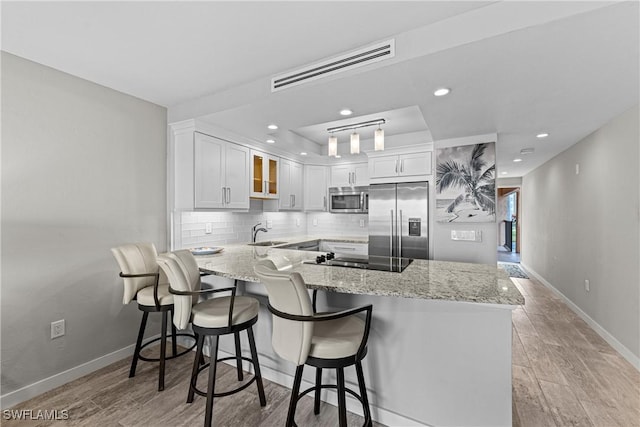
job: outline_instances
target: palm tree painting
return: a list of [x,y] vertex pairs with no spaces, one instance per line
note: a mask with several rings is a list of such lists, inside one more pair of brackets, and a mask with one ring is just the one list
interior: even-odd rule
[[495,222],[495,142],[478,144],[444,148],[437,150],[436,170],[436,218],[438,222]]

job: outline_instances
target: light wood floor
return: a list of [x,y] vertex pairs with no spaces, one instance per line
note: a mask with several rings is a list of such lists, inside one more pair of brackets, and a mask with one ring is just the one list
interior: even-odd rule
[[513,357],[512,361],[513,383],[513,426],[578,426],[627,427],[640,426],[640,373],[598,335],[565,304],[547,288],[534,279],[512,279],[525,297],[526,305],[513,311]]
[[[513,425],[518,427],[539,426],[578,426],[627,427],[640,426],[640,374],[551,292],[533,279],[512,279],[525,296],[526,304],[513,312]],[[135,378],[128,379],[129,359],[121,361],[21,404],[12,409],[69,410],[70,419],[56,422],[1,421],[2,427],[51,425],[62,426],[199,426],[203,423],[205,398],[197,396],[192,404],[185,404],[192,355],[168,362],[164,392],[157,392],[157,365],[140,362]],[[283,426],[291,390],[265,380],[267,407],[260,408],[254,385],[238,394],[216,400],[214,407],[215,426]],[[308,396],[299,403],[296,420],[299,426],[337,426],[337,412],[335,407],[323,403],[320,416],[313,416],[313,400]],[[221,388],[236,384],[236,371],[227,365],[219,364],[218,384]],[[362,426],[362,418],[349,413],[349,425]]]

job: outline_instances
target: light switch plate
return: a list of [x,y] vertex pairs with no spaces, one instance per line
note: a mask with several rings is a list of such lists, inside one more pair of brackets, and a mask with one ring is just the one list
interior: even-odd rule
[[266,220],[266,227],[267,229],[271,229],[272,227],[272,220]]
[[295,221],[296,226],[299,227],[300,225],[300,219],[298,218],[296,218]]
[[315,217],[312,221],[313,226],[317,226],[318,225],[318,221]]
[[481,231],[471,230],[451,230],[451,239],[458,241],[467,241],[480,242],[482,241],[481,236]]
[[211,234],[212,232],[212,223],[206,223],[205,226],[205,234]]

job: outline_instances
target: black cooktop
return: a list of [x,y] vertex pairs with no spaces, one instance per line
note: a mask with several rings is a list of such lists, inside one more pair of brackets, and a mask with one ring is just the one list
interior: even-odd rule
[[395,272],[401,272],[414,260],[409,258],[387,257],[374,256],[370,257],[352,257],[339,257],[335,258],[331,252],[326,255],[318,256],[315,261],[309,260],[304,263],[331,266],[366,269],[371,270]]

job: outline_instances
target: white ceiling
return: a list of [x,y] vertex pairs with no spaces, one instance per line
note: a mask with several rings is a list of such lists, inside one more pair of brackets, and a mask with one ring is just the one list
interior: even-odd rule
[[[2,2],[2,49],[6,51],[169,108],[169,121],[196,116],[261,144],[270,136],[275,136],[280,150],[324,155],[327,127],[386,115],[391,120],[385,131],[388,140],[418,143],[481,134],[498,133],[497,168],[520,177],[639,102],[639,2],[317,2],[262,2]],[[396,39],[396,58],[273,94],[269,90],[270,76],[391,37]],[[452,94],[438,99],[431,94],[437,86],[452,87]],[[519,163],[511,161],[527,146],[536,150]],[[342,107],[353,108],[355,115],[345,120],[337,114]],[[551,137],[537,141],[535,133],[547,131]],[[275,133],[265,128],[273,121],[281,127]]]

